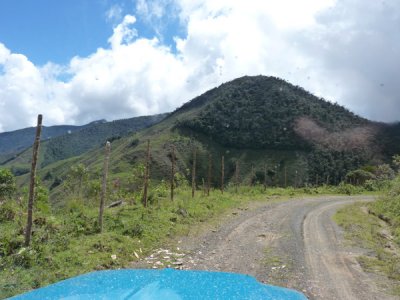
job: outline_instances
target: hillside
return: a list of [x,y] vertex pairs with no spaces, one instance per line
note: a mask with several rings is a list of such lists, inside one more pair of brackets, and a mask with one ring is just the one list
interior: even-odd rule
[[[31,127],[13,131],[0,133],[0,163],[5,161],[1,159],[2,157],[7,158],[11,157],[17,153],[31,146],[33,142],[35,134],[35,127]],[[81,126],[66,125],[50,126],[43,126],[41,140],[45,140],[77,131],[86,127],[89,127],[99,122],[104,122],[102,121],[97,121]]]
[[[45,140],[41,144],[41,149],[39,163],[42,168],[51,163],[77,156],[99,146],[107,140],[112,141],[120,138],[152,125],[158,122],[164,118],[167,114],[158,114],[160,115],[136,117],[108,122],[104,121],[91,123],[73,132],[68,132],[53,138]],[[29,171],[32,150],[29,148],[24,151],[12,159],[2,164],[5,166],[10,166],[15,175],[21,175]]]
[[[312,185],[324,183],[337,184],[342,181],[348,172],[357,168],[389,161],[392,154],[400,151],[399,147],[396,143],[400,137],[400,126],[375,123],[358,116],[343,107],[316,97],[304,90],[278,78],[262,76],[250,77],[246,76],[224,84],[197,97],[176,110],[162,121],[150,127],[133,134],[129,134],[112,142],[112,151],[110,161],[110,180],[118,180],[123,188],[132,188],[132,170],[145,162],[146,141],[151,141],[151,177],[156,180],[168,180],[170,172],[172,145],[176,149],[177,171],[190,181],[193,158],[193,149],[197,150],[197,166],[196,181],[199,186],[207,179],[209,154],[211,154],[212,168],[211,184],[218,185],[221,177],[221,157],[224,156],[225,164],[224,176],[227,183],[238,180],[243,183],[267,182],[268,185]],[[52,153],[44,145],[42,152],[42,168],[40,172],[46,184],[55,187],[68,176],[71,167],[81,163],[88,168],[90,180],[98,180],[101,171],[103,158],[103,149],[98,147],[79,156],[71,157],[67,160],[56,160],[62,148],[53,147]],[[62,189],[58,186],[52,194],[62,195]],[[236,162],[239,167],[239,176],[235,176]],[[16,166],[17,160],[7,165],[11,167]],[[52,163],[43,163],[52,161],[47,156],[54,158]],[[21,182],[27,179],[22,177]]]
[[303,89],[292,85],[280,79],[270,77],[259,76],[255,77],[242,77],[209,92],[189,102],[175,112],[178,115],[196,107],[202,107],[196,117],[181,119],[177,127],[186,128],[199,132],[218,140],[222,145],[238,148],[265,149],[291,149],[298,150],[305,147],[304,140],[296,131],[296,122],[301,117],[306,117],[312,120],[328,131],[338,132],[350,128],[368,125],[369,121],[355,115],[341,106],[325,101],[314,96]]

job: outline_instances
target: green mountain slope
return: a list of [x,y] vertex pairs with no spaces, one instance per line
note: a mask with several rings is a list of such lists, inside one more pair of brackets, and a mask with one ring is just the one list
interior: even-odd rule
[[[98,146],[108,140],[112,141],[152,125],[158,122],[164,118],[167,114],[158,114],[160,115],[136,117],[128,119],[118,120],[110,122],[96,122],[79,130],[55,137],[42,142],[41,146],[39,162],[40,166],[43,167],[54,162],[80,155]],[[17,156],[3,164],[6,167],[10,167],[17,176],[29,172],[32,151],[30,147]]]
[[181,120],[178,126],[200,132],[217,140],[224,145],[239,148],[261,149],[265,148],[282,149],[297,149],[304,148],[304,141],[294,130],[295,122],[298,118],[306,116],[316,122],[323,128],[329,131],[340,131],[348,128],[368,125],[368,121],[355,115],[341,106],[327,102],[314,96],[303,89],[292,85],[280,79],[271,77],[258,76],[240,78],[211,91],[193,100],[177,110],[176,115],[191,108],[203,106],[195,117]]
[[[262,76],[250,77],[246,76],[224,84],[207,92],[187,103],[169,115],[162,121],[148,128],[113,141],[110,162],[110,181],[118,179],[122,188],[132,188],[132,173],[134,168],[144,163],[147,140],[151,142],[151,176],[153,180],[169,180],[170,172],[172,146],[176,151],[177,164],[176,170],[187,179],[192,180],[190,171],[193,161],[193,149],[197,150],[197,166],[196,181],[198,185],[207,180],[209,154],[212,162],[212,175],[211,184],[218,186],[221,178],[221,159],[224,155],[225,165],[224,175],[227,183],[238,180],[243,183],[263,182],[266,177],[267,185],[309,185],[325,183],[338,184],[349,171],[367,165],[389,161],[391,153],[400,151],[399,146],[394,145],[400,136],[400,126],[375,123],[355,115],[347,109],[314,96],[304,90],[278,78]],[[47,185],[54,187],[67,177],[72,166],[81,163],[87,167],[91,179],[98,180],[101,173],[103,158],[103,147],[98,147],[80,155],[46,165],[39,172]],[[62,199],[62,192],[60,184],[52,193]],[[238,178],[235,173],[237,162],[239,167]],[[43,160],[48,150],[42,149]],[[61,150],[57,150],[51,156],[55,157]]]
[[[0,163],[3,161],[1,157],[5,157],[9,158],[19,152],[31,146],[33,142],[35,134],[35,127],[31,127],[13,131],[0,133]],[[41,140],[45,140],[59,136],[67,134],[69,132],[71,133],[84,128],[89,127],[97,123],[106,122],[102,120],[100,121],[92,122],[92,123],[81,126],[64,125],[54,126],[43,126]]]

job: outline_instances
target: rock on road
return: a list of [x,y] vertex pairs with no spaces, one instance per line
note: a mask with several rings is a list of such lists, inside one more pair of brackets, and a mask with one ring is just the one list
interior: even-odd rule
[[232,216],[223,221],[216,229],[208,230],[200,235],[190,235],[181,241],[180,247],[189,254],[183,262],[183,268],[245,273],[254,276],[260,281],[296,289],[303,292],[310,299],[397,299],[383,292],[370,275],[363,272],[356,259],[361,250],[345,245],[340,229],[331,218],[338,208],[356,201],[371,201],[373,197],[363,196],[346,197],[342,196],[322,197],[312,198],[293,199],[283,202],[264,204],[258,203],[255,207],[234,211]]

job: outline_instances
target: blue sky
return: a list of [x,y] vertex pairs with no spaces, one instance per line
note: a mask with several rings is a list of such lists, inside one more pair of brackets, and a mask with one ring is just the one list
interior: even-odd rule
[[336,102],[369,119],[388,122],[399,121],[400,101],[400,40],[398,36],[400,25],[400,2],[396,0],[373,1],[334,0],[90,0],[0,0],[0,132],[13,130],[34,125],[38,113],[44,114],[44,125],[67,124],[83,124],[100,119],[111,120],[171,111],[198,95],[220,84],[244,75],[270,75],[280,77],[330,101]]
[[[0,4],[0,42],[4,43],[12,52],[23,53],[35,64],[43,65],[50,61],[59,64],[66,64],[73,56],[87,56],[95,52],[98,47],[107,47],[107,39],[112,35],[114,23],[121,21],[124,14],[133,13],[138,17],[135,26],[140,36],[149,38],[159,35],[154,28],[157,24],[150,24],[138,14],[135,8],[137,3],[132,0],[119,1],[99,0],[2,0]],[[182,30],[177,19],[166,16],[163,21],[162,34],[163,42],[174,48],[173,37],[182,34]],[[118,7],[120,15],[109,18],[108,13],[114,7]]]

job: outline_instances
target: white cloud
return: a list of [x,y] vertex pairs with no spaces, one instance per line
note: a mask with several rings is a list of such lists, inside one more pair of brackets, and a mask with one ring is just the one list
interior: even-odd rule
[[[398,87],[400,42],[397,36],[400,6],[395,0],[387,0],[384,8],[373,2],[359,2],[352,0],[309,0],[305,1],[285,0],[280,1],[236,0],[155,0],[137,2],[136,15],[125,15],[115,27],[107,48],[101,48],[87,57],[73,57],[68,66],[58,66],[50,63],[43,67],[34,66],[24,55],[11,52],[0,43],[0,131],[14,129],[34,124],[37,113],[44,113],[45,124],[84,123],[101,118],[114,119],[170,111],[208,89],[240,76],[261,74],[279,76],[329,99],[334,100],[365,116],[383,120],[396,120],[400,108],[398,98],[400,91]],[[142,38],[136,28],[136,16],[159,26],[172,10],[188,34],[184,37],[175,38],[176,50],[172,51],[159,36],[150,39]],[[118,17],[118,7],[109,11],[109,18]],[[71,78],[65,82],[57,79],[66,75]]]
[[166,1],[154,1],[138,0],[136,4],[136,7],[137,13],[144,17],[145,17],[146,21],[150,21],[153,19],[159,19],[163,17],[165,13],[165,11]]
[[178,19],[178,13],[179,7],[174,0],[136,0],[135,12],[137,15],[143,22],[145,24],[153,30],[160,41],[164,41],[164,34],[168,34],[169,29],[171,24]]
[[106,13],[106,20],[113,23],[118,22],[123,18],[123,10],[121,6],[117,4],[115,4],[110,7],[110,8]]
[[136,29],[132,28],[132,25],[136,22],[136,18],[134,16],[130,15],[126,15],[121,23],[116,26],[113,30],[113,35],[109,38],[108,42],[110,43],[112,48],[115,48],[123,44],[128,44],[133,41],[133,39],[137,36],[137,32]]
[[52,67],[48,65],[42,68],[38,68],[31,63],[24,55],[11,53],[6,49],[4,45],[0,44],[2,65],[4,72],[0,77],[0,113],[1,115],[0,124],[2,130],[14,129],[35,124],[36,115],[43,109],[45,110],[48,123],[58,124],[68,122],[67,117],[73,113],[74,109],[68,101],[57,101],[58,93],[63,90],[63,83],[54,80],[53,76],[48,76]]

